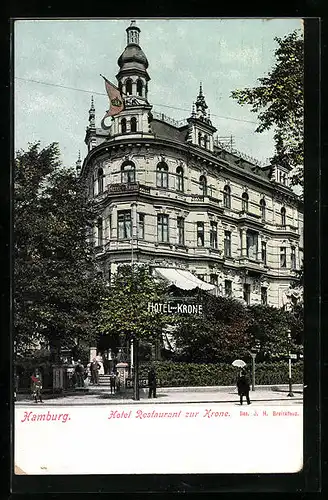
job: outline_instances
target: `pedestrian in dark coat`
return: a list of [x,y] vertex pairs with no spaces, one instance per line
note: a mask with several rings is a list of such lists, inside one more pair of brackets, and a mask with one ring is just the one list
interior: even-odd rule
[[114,371],[112,371],[110,375],[110,390],[111,394],[115,393],[116,389],[116,375]]
[[38,403],[38,398],[42,404],[43,403],[41,394],[42,388],[42,377],[41,373],[38,368],[36,368],[31,376],[31,388],[32,396],[33,396],[36,403]]
[[249,396],[250,386],[249,382],[246,375],[245,371],[242,371],[239,377],[238,376],[237,384],[238,394],[240,397],[240,403],[242,406],[243,402],[243,396],[247,397],[246,398],[247,404],[251,404]]
[[96,359],[97,358],[94,358],[90,366],[91,374],[91,379],[93,384],[95,385],[99,385],[99,370],[100,366]]
[[157,384],[156,373],[154,367],[151,367],[151,368],[148,373],[148,380],[149,392],[148,396],[150,399],[153,395],[154,398],[156,398],[156,388]]

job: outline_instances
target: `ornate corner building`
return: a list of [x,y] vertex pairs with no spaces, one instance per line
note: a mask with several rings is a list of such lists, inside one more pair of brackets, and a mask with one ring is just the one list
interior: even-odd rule
[[127,29],[127,46],[118,60],[119,70],[116,77],[126,107],[122,112],[112,117],[109,126],[103,121],[100,128],[96,128],[94,103],[92,99],[85,140],[89,152],[81,165],[81,158],[77,162],[77,172],[87,183],[90,197],[94,199],[99,215],[90,238],[95,243],[99,266],[108,280],[119,264],[132,262],[149,263],[155,267],[183,268],[216,287],[217,293],[244,300],[249,304],[266,304],[278,307],[284,305],[289,287],[296,281],[303,257],[303,222],[302,203],[289,186],[289,169],[278,165],[262,167],[243,155],[226,147],[215,138],[216,128],[213,126],[201,85],[189,118],[181,123],[153,111],[148,98],[149,73],[147,59],[139,44],[140,30],[133,21]]

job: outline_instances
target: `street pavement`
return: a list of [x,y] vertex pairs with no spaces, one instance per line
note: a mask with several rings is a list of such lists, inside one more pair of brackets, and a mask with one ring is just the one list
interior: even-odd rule
[[[43,398],[44,402],[47,406],[73,406],[139,404],[157,404],[192,403],[200,402],[205,403],[239,404],[239,398],[236,388],[232,386],[226,387],[197,387],[175,388],[157,388],[157,399],[149,399],[147,389],[140,389],[140,400],[133,400],[132,390],[115,394],[110,394],[110,389],[103,386],[91,387],[88,392],[76,392],[59,395],[45,394]],[[303,401],[303,385],[295,385],[293,388],[293,397],[288,396],[288,386],[257,386],[254,391],[250,391],[250,399],[252,404],[259,405],[300,405]],[[30,394],[18,394],[15,404],[16,407],[29,405],[40,406],[43,403],[35,403]]]

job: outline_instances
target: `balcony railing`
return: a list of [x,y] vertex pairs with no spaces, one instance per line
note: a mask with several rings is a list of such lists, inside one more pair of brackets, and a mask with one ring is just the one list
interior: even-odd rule
[[119,193],[124,193],[141,192],[150,193],[150,187],[139,183],[140,182],[135,182],[133,183],[122,183],[110,184],[107,186],[107,190],[110,194]]

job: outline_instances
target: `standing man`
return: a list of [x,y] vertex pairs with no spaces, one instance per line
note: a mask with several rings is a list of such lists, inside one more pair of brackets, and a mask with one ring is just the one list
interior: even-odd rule
[[242,406],[243,402],[243,396],[245,396],[248,405],[251,404],[249,396],[250,386],[249,382],[247,378],[246,373],[244,370],[242,370],[238,379],[237,382],[238,395],[240,396],[240,403]]
[[36,403],[38,403],[38,398],[42,404],[43,403],[42,396],[41,398],[42,382],[42,377],[41,373],[38,368],[36,368],[33,373],[31,377],[31,391]]
[[148,379],[149,393],[148,398],[150,398],[153,396],[155,399],[156,397],[156,390],[157,382],[155,368],[152,366],[148,373]]
[[93,384],[95,385],[99,385],[99,370],[100,366],[95,357],[93,360],[90,367],[91,371],[91,379]]

